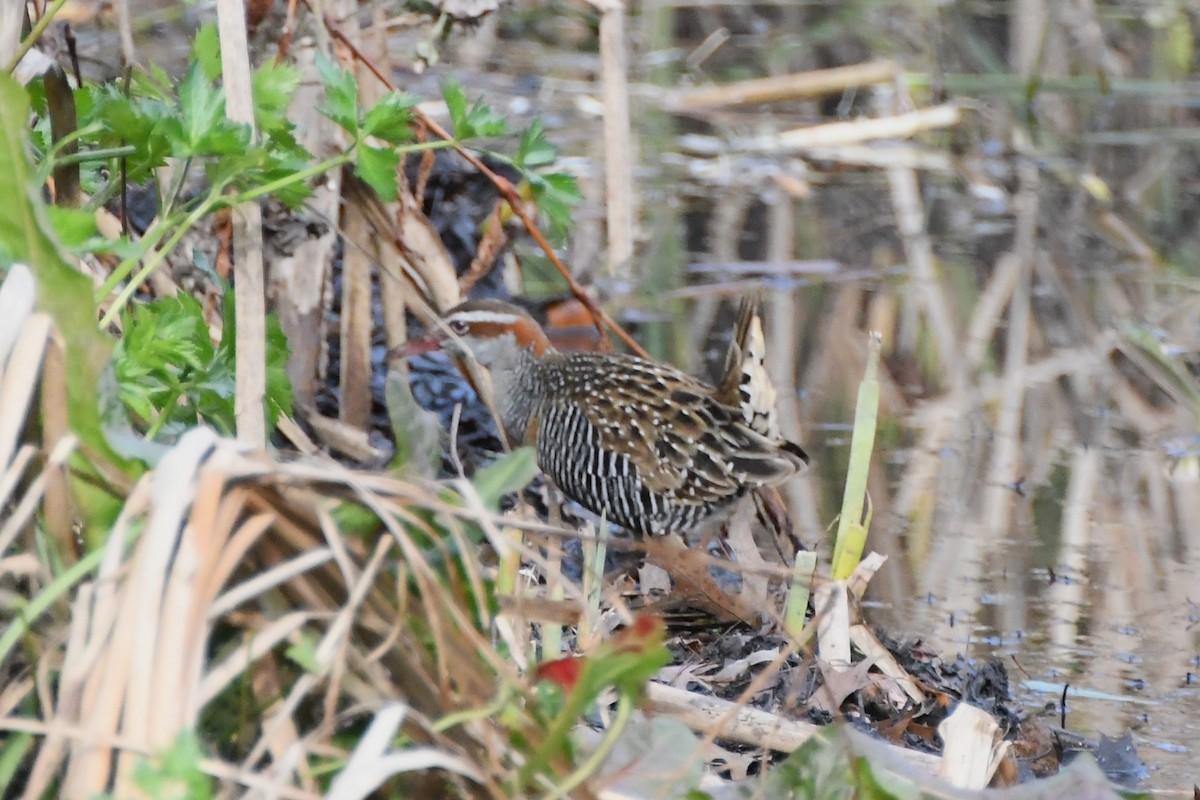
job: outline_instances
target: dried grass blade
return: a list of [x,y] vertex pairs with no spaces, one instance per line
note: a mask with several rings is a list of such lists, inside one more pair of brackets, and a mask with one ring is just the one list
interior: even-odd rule
[[197,690],[197,705],[202,708],[212,701],[240,675],[259,659],[311,621],[321,618],[323,614],[306,611],[294,611],[274,620],[261,629],[253,632],[246,647],[236,649],[222,661],[212,666],[200,680]]
[[6,366],[0,360],[0,465],[7,466],[11,460],[37,386],[40,367],[52,326],[51,318],[44,314],[33,314],[22,327]]
[[411,747],[401,751],[389,751],[390,745],[394,741],[407,712],[403,705],[396,703],[387,706],[377,712],[368,729],[355,748],[343,769],[333,781],[327,796],[328,800],[359,800],[368,796],[392,776],[406,772],[433,769],[447,770],[479,782],[479,774],[474,765],[464,759],[436,749]]
[[[232,588],[219,596],[208,609],[208,616],[211,621],[229,612],[251,599],[264,593],[270,589],[293,579],[331,560],[333,555],[327,550],[307,552],[257,575]],[[255,517],[253,531],[255,539],[260,534],[259,525],[265,526],[270,522],[264,517]],[[248,522],[244,529],[249,528],[252,523]]]

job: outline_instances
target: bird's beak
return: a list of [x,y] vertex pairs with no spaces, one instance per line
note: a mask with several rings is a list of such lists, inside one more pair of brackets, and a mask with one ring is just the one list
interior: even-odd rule
[[406,358],[410,356],[436,351],[442,349],[445,340],[437,335],[428,335],[422,337],[411,339],[403,344],[389,350],[386,355],[386,360],[391,361]]

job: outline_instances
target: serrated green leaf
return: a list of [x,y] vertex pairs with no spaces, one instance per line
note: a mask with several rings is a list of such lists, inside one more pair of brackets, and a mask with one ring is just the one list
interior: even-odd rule
[[223,91],[214,86],[198,63],[192,63],[177,87],[179,106],[181,114],[180,136],[176,144],[182,148],[176,155],[183,157],[199,154],[202,144],[225,119],[225,104]]
[[547,141],[541,121],[536,119],[526,130],[522,132],[516,164],[520,169],[531,169],[552,163],[557,156],[556,148]]
[[153,62],[145,72],[135,71],[131,74],[130,91],[131,96],[150,98],[165,102],[172,100],[176,95],[173,80],[159,64]]
[[268,60],[255,70],[252,77],[252,85],[255,108],[255,121],[258,128],[265,136],[275,132],[287,131],[290,135],[292,126],[287,116],[288,107],[301,79],[301,72],[293,66]]
[[413,139],[412,115],[411,110],[418,102],[413,97],[393,91],[387,94],[365,114],[362,126],[362,132],[364,136],[370,135],[394,144],[404,143]]
[[359,119],[357,86],[353,75],[339,67],[324,55],[318,55],[316,63],[325,91],[324,101],[318,106],[318,110],[341,127],[357,137]]
[[460,84],[453,80],[449,80],[444,83],[442,88],[444,100],[447,106],[448,112],[451,119],[452,131],[456,137],[463,138],[462,132],[466,125],[468,101]]
[[113,85],[95,90],[86,113],[80,114],[80,128],[98,122],[106,132],[100,137],[101,146],[130,145],[134,147],[134,153],[126,159],[128,181],[135,183],[145,180],[153,170],[163,165],[171,152],[171,142],[167,135],[167,121],[176,115],[167,104],[156,98],[143,97],[135,99],[125,96]]
[[205,21],[194,35],[190,61],[199,64],[205,77],[210,81],[215,81],[221,77],[222,71],[221,53],[218,30],[216,24],[211,21]]
[[399,154],[390,148],[375,148],[364,144],[358,148],[355,173],[360,177],[385,201],[395,200],[398,195],[398,189],[396,169],[399,163]]
[[448,81],[443,87],[443,95],[451,117],[453,132],[456,139],[465,140],[477,138],[502,136],[508,134],[507,121],[496,113],[480,99],[468,108],[468,101],[460,85],[453,81]]
[[497,509],[500,498],[506,494],[523,489],[537,473],[536,455],[531,447],[521,447],[477,471],[473,478],[472,483],[488,509]]
[[532,190],[536,206],[556,236],[563,236],[571,225],[571,208],[580,202],[582,197],[574,177],[564,173],[549,173],[543,174],[528,172],[526,176]]

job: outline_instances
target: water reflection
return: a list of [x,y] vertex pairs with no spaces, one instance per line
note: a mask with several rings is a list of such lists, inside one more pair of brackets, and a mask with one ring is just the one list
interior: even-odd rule
[[[1127,530],[1116,526],[1097,526],[1097,538],[1088,545],[1062,537],[1060,555],[1051,568],[1029,566],[1036,529],[1026,529],[1029,538],[1005,538],[980,549],[973,562],[956,561],[939,583],[922,596],[883,602],[866,613],[893,632],[921,638],[947,660],[959,654],[978,659],[1001,658],[1009,671],[1014,691],[1030,713],[1045,713],[1052,724],[1059,725],[1063,684],[1070,685],[1065,714],[1066,728],[1094,739],[1103,734],[1114,738],[1131,729],[1138,752],[1150,771],[1144,787],[1159,789],[1185,789],[1195,781],[1200,737],[1197,608],[1185,598],[1199,576],[1196,565],[1177,560],[1169,564],[1158,584],[1130,584],[1125,580],[1129,563],[1123,563]],[[886,568],[909,569],[901,559],[893,559]]]

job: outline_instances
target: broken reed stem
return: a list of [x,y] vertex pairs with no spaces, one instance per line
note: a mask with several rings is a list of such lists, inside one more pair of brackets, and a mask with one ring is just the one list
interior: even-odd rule
[[956,126],[960,120],[961,112],[957,105],[947,104],[941,106],[880,118],[821,124],[748,139],[739,144],[739,149],[769,153],[801,151],[819,147],[833,147],[882,139],[908,138],[923,131]]
[[598,524],[595,538],[586,539],[581,542],[583,557],[583,585],[584,613],[577,635],[578,650],[585,651],[599,636],[599,628],[601,615],[600,604],[603,592],[604,565],[606,560],[609,526],[603,514]]
[[[564,577],[562,573],[562,564],[563,554],[560,541],[556,537],[548,536],[545,540],[547,552],[546,580],[548,588],[548,598],[553,603],[561,603],[564,597]],[[541,625],[541,662],[556,660],[562,652],[563,628],[560,624],[544,621]]]
[[869,518],[864,521],[863,512],[868,507],[867,484],[876,430],[880,388],[878,374],[881,346],[881,338],[878,332],[872,332],[870,336],[864,377],[859,387],[846,481],[831,567],[833,581],[847,579],[861,559],[866,540]]
[[784,620],[786,633],[801,646],[804,642],[801,637],[805,629],[805,617],[812,588],[813,578],[817,565],[817,553],[810,551],[801,551],[796,554],[793,572],[793,581],[788,595]]

